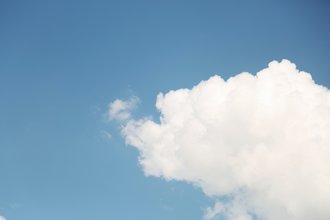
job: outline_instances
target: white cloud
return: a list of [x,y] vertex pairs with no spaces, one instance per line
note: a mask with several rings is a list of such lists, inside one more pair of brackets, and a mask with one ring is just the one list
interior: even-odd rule
[[[140,154],[139,160],[146,175],[160,177],[170,180],[186,181],[198,186],[209,196],[216,199],[215,207],[206,209],[204,219],[212,219],[219,217],[232,220],[249,220],[256,216],[260,219],[269,220],[330,220],[330,93],[328,89],[316,84],[308,73],[298,71],[295,65],[287,60],[280,62],[272,61],[267,68],[260,71],[255,76],[248,73],[241,73],[225,81],[219,76],[214,76],[190,89],[181,89],[158,95],[156,105],[160,113],[160,124],[149,119],[129,120],[124,124],[122,132],[127,143],[137,148]],[[129,109],[120,107],[126,105],[118,101],[111,109]],[[112,110],[115,117],[119,111]],[[118,118],[129,118],[124,115]]]
[[0,216],[0,220],[7,220],[2,216]]
[[100,135],[101,137],[107,140],[113,139],[112,138],[112,136],[110,132],[103,130],[101,130]]
[[109,104],[109,110],[107,114],[108,119],[111,120],[125,121],[131,118],[131,114],[130,111],[135,108],[140,101],[138,97],[134,96],[135,97],[131,97],[129,100],[125,101],[118,99],[117,99]]

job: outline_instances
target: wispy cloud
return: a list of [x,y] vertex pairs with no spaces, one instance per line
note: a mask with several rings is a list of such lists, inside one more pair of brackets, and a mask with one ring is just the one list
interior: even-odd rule
[[101,138],[108,140],[112,139],[112,137],[111,133],[105,130],[101,130],[100,133]]
[[[315,83],[309,73],[297,71],[295,64],[286,60],[280,62],[274,61],[266,68],[254,75],[247,73],[241,73],[225,81],[219,76],[214,76],[190,89],[181,89],[158,95],[156,105],[161,114],[159,123],[147,119],[131,120],[129,110],[138,103],[134,99],[127,102],[117,100],[110,105],[109,117],[126,121],[122,129],[126,142],[139,150],[141,164],[145,174],[164,178],[189,182],[199,186],[209,196],[217,199],[214,207],[207,209],[204,219],[212,219],[218,217],[233,220],[251,220],[256,216],[261,219],[270,220],[326,220],[330,218],[330,93],[328,89]],[[219,199],[225,196],[225,200]]]
[[131,118],[131,110],[133,110],[137,105],[140,101],[138,97],[134,96],[127,100],[123,100],[117,99],[109,104],[109,109],[107,113],[107,117],[109,120],[126,121]]

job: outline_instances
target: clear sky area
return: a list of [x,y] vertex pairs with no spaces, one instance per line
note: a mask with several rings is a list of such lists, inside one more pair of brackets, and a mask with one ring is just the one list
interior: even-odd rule
[[[109,220],[186,220],[215,219],[234,220],[239,219],[226,214],[213,216],[210,210],[217,211],[215,204],[223,193],[212,188],[202,177],[192,172],[183,176],[171,173],[167,175],[163,168],[152,170],[156,165],[145,166],[138,162],[142,151],[135,142],[127,139],[132,136],[142,137],[140,133],[123,134],[123,122],[109,118],[109,104],[117,100],[129,100],[137,96],[139,104],[131,108],[128,117],[139,119],[148,116],[159,122],[159,113],[155,107],[158,94],[182,88],[191,88],[215,75],[219,75],[225,80],[242,72],[248,72],[254,75],[274,60],[289,59],[300,70],[311,73],[315,83],[330,88],[330,2],[325,0],[253,0],[249,1],[227,0],[165,0],[118,1],[106,0],[24,0],[1,0],[0,5],[0,220]],[[328,107],[324,107],[324,118],[329,116]],[[252,213],[251,219],[259,218]],[[163,106],[171,105],[165,100]],[[322,216],[330,217],[328,212]]]

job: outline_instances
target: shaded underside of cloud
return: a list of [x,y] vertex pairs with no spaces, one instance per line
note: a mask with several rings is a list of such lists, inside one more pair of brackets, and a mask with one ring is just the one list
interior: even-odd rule
[[138,120],[129,119],[124,123],[122,132],[128,145],[138,148],[140,155],[139,161],[146,175],[159,177],[169,180],[185,181],[198,186],[209,196],[216,199],[215,207],[206,209],[204,219],[224,218],[234,220],[247,220],[255,218],[269,220],[326,220],[330,219],[330,93],[328,89],[315,83],[310,74],[297,70],[295,65],[287,60],[279,62],[274,61],[266,68],[254,75],[244,72],[230,78],[226,81],[216,75],[190,89],[180,89],[157,95],[156,107],[160,113],[160,123],[145,117]]

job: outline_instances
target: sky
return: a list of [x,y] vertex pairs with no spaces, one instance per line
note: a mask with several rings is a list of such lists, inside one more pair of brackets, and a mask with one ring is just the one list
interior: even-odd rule
[[[220,171],[215,176],[221,179],[206,181],[209,177],[193,172],[169,171],[153,157],[148,156],[160,142],[154,143],[155,138],[140,132],[145,120],[136,125],[136,121],[145,117],[157,124],[164,125],[170,121],[171,114],[186,117],[185,111],[172,103],[170,90],[175,90],[173,97],[180,97],[180,89],[187,88],[186,95],[200,100],[192,88],[204,80],[206,85],[233,77],[232,85],[228,80],[224,87],[240,88],[246,86],[244,77],[236,77],[240,72],[248,72],[254,75],[266,68],[265,75],[271,71],[297,74],[295,68],[310,73],[315,82],[294,80],[277,91],[286,91],[289,86],[301,86],[302,99],[319,89],[318,84],[330,89],[330,25],[330,4],[324,0],[231,1],[227,0],[181,1],[126,1],[84,0],[32,1],[4,0],[0,2],[0,214],[5,220],[21,220],[122,219],[197,220],[211,217],[216,211],[221,214],[219,198],[241,187],[241,182],[230,182],[218,191],[223,175]],[[311,102],[296,101],[291,109],[307,109],[301,114],[307,114],[320,125],[321,121],[329,122],[328,105],[323,99],[313,98]],[[321,148],[329,143],[329,138],[323,137],[314,145]],[[239,102],[245,93],[237,89],[238,98],[224,97]],[[244,182],[250,189],[263,191],[251,182]],[[219,219],[239,219],[223,212]],[[237,107],[234,103],[226,111],[236,113]],[[318,126],[316,132],[326,132],[329,127]],[[240,134],[240,130],[224,130],[231,135]],[[306,106],[317,106],[321,111],[309,111]],[[303,122],[303,116],[292,114],[293,119]],[[322,219],[330,216],[328,212],[313,219]],[[203,160],[192,160],[193,164],[206,164]],[[225,206],[233,214],[236,206]],[[309,124],[298,124],[297,131]],[[323,174],[329,174],[318,167],[313,167]],[[206,101],[215,94],[211,93],[205,96]],[[283,104],[286,99],[281,96],[278,100]],[[255,91],[250,83],[247,91]],[[204,169],[219,168],[207,165]],[[313,185],[306,185],[308,189],[314,190]],[[259,212],[260,216],[267,216],[266,212]],[[302,133],[289,133],[296,137]],[[299,158],[304,159],[305,153],[301,153]],[[181,127],[183,135],[188,130]],[[190,167],[190,163],[185,163],[183,167]],[[260,198],[255,194],[248,198]],[[325,97],[330,93],[322,90]],[[164,120],[158,119],[161,112]],[[113,109],[117,99],[117,110]],[[274,60],[280,62],[269,65]],[[255,106],[246,109],[253,111]],[[256,89],[257,94],[264,91]],[[137,137],[143,144],[136,142]],[[161,92],[165,95],[156,97]],[[248,208],[257,211],[256,207]]]

